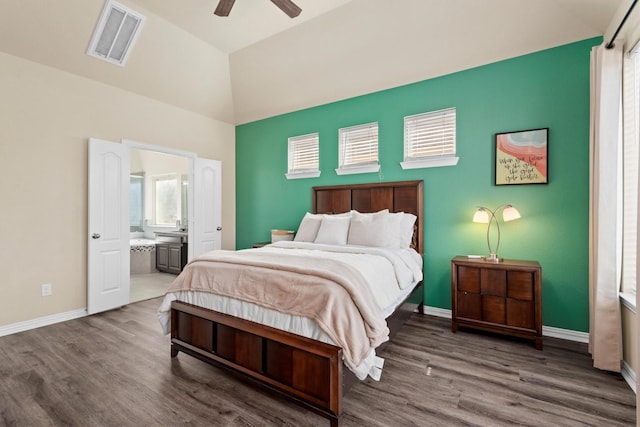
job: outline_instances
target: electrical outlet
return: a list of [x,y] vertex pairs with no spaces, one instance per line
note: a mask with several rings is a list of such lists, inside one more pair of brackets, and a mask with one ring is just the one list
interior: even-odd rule
[[48,283],[47,284],[43,284],[41,288],[42,296],[48,296],[52,295],[52,284]]

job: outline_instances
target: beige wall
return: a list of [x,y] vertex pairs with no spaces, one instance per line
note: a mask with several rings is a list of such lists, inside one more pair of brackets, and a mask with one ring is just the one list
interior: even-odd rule
[[[0,246],[0,326],[79,309],[86,308],[87,242],[87,139],[91,137],[114,141],[125,139],[194,152],[200,157],[220,160],[222,164],[223,202],[223,248],[233,249],[235,245],[235,130],[233,126],[140,95],[0,52],[0,170],[2,174],[0,181],[0,234],[3,242]],[[42,283],[52,283],[53,296],[40,297]]]
[[637,358],[637,344],[638,330],[635,311],[633,311],[623,304],[621,304],[623,339],[623,359],[636,375],[638,373]]
[[142,14],[147,18],[137,40],[134,45],[125,67],[115,66],[85,54],[96,24],[106,0],[65,0],[61,9],[59,2],[47,0],[0,1],[0,51],[43,64],[116,87],[200,114],[227,122],[233,122],[233,109],[228,56],[197,37],[146,10],[131,0],[118,0],[123,4]]

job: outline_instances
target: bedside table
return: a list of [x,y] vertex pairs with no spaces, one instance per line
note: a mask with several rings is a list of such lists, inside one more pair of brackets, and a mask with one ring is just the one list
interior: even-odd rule
[[253,243],[252,248],[261,248],[265,246],[266,245],[270,244],[272,242],[256,242],[258,243]]
[[511,260],[507,259],[497,263],[484,260],[457,256],[451,262],[452,326],[452,332],[457,332],[458,327],[468,327],[532,340],[537,350],[542,350],[542,321],[541,292],[542,275],[540,264],[535,261]]

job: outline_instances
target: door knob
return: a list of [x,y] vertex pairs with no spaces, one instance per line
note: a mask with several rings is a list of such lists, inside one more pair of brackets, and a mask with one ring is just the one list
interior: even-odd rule
[[221,225],[220,227],[219,225],[216,229],[217,231],[221,231],[222,229]]
[[99,239],[101,237],[100,234],[96,233],[93,233],[91,237],[94,239]]

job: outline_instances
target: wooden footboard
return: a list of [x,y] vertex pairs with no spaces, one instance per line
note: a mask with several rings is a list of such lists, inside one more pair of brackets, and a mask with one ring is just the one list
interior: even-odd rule
[[[332,426],[340,426],[343,395],[356,380],[356,376],[342,365],[342,348],[274,328],[175,300],[171,307],[171,354],[173,358],[181,351],[199,359],[225,369],[287,398],[329,419]],[[423,289],[421,282],[405,302],[388,320],[393,335],[415,309],[422,306]]]
[[338,347],[256,323],[178,301],[173,301],[171,313],[171,353],[173,358],[181,351],[220,367],[227,369],[274,391],[330,419],[333,425],[338,425],[342,392],[342,350]]

